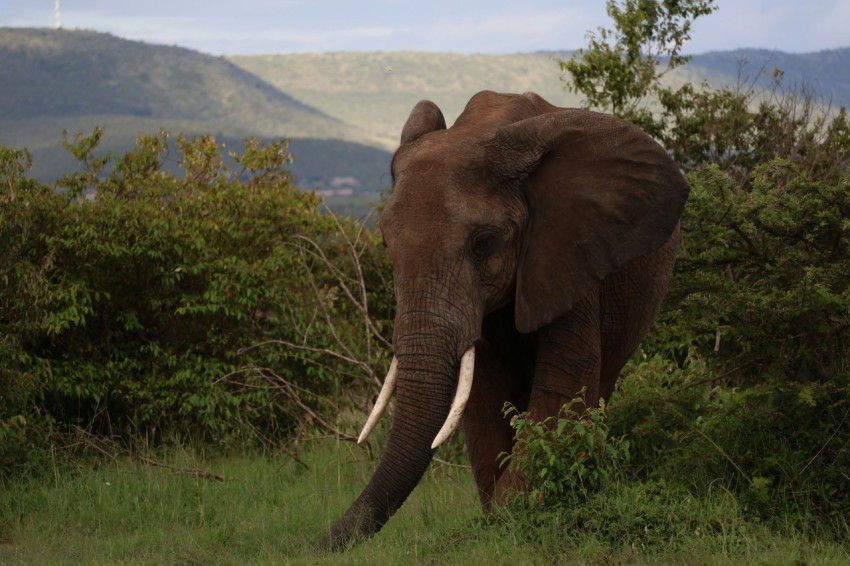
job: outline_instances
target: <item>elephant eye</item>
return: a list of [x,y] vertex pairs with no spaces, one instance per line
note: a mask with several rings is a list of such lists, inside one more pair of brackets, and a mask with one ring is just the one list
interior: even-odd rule
[[477,230],[473,233],[470,239],[470,245],[471,253],[479,260],[484,259],[489,256],[495,246],[496,238],[495,230],[491,227],[485,227]]

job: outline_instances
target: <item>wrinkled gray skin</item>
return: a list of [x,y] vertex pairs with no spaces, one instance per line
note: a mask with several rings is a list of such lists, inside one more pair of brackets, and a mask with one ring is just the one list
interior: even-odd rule
[[645,334],[658,309],[672,271],[679,238],[679,218],[690,189],[667,153],[637,127],[609,115],[554,107],[535,94],[513,95],[485,92],[475,94],[453,126],[447,130],[441,111],[431,101],[418,102],[406,123],[392,165],[394,188],[380,222],[393,264],[397,303],[393,348],[399,363],[396,407],[387,447],[376,471],[359,498],[319,542],[319,548],[339,550],[378,531],[414,489],[432,458],[431,444],[447,416],[457,383],[460,356],[473,344],[476,348],[473,390],[462,422],[481,501],[487,509],[501,501],[506,489],[522,481],[497,465],[497,454],[511,450],[512,430],[500,411],[507,400],[539,419],[553,415],[584,388],[590,406],[611,395],[616,377]]

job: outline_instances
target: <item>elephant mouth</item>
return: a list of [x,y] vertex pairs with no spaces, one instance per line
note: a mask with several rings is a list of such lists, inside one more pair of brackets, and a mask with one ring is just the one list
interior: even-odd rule
[[[458,385],[447,418],[431,444],[431,449],[436,449],[457,429],[469,399],[472,387],[475,358],[475,347],[473,345],[462,355],[458,378]],[[388,405],[397,381],[398,359],[394,357],[374,407],[364,426],[358,438],[358,445],[366,440],[382,416]]]

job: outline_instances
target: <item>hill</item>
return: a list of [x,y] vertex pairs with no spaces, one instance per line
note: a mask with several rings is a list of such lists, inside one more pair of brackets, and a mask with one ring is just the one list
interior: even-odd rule
[[33,153],[36,165],[34,174],[41,178],[54,178],[74,166],[71,156],[59,150],[62,130],[90,132],[97,125],[105,127],[103,150],[121,150],[130,147],[140,131],[155,132],[162,128],[189,134],[210,133],[234,140],[251,135],[268,138],[292,137],[291,151],[311,151],[310,159],[298,159],[292,170],[301,177],[320,177],[324,169],[338,169],[332,176],[344,176],[345,162],[362,171],[364,163],[387,162],[388,155],[356,142],[374,142],[356,128],[295,99],[260,78],[220,57],[215,57],[178,47],[151,45],[91,31],[2,28],[0,36],[0,143],[14,147],[27,146]]
[[[477,91],[486,89],[509,92],[535,91],[558,106],[579,106],[581,98],[565,90],[557,60],[570,57],[570,52],[557,53],[547,52],[510,55],[467,55],[446,53],[394,52],[373,53],[288,54],[232,57],[228,60],[255,74],[301,101],[305,101],[329,115],[358,126],[389,149],[394,148],[403,123],[414,104],[422,98],[431,99],[440,105],[449,123],[460,113],[469,97]],[[806,54],[791,54],[761,50],[740,50],[695,56],[690,64],[670,74],[666,80],[674,83],[707,81],[712,85],[735,84],[741,78],[746,83],[757,81],[762,85],[770,85],[772,68],[779,67],[785,71],[784,85],[788,87],[805,82],[833,106],[850,106],[850,48]],[[769,72],[760,75],[762,68]]]
[[385,148],[395,149],[404,122],[415,103],[424,97],[437,102],[450,124],[460,114],[469,98],[478,91],[486,89],[507,92],[535,91],[555,104],[567,106],[578,104],[581,100],[565,91],[555,55],[548,53],[505,55],[469,55],[448,53],[392,52],[360,53],[291,54],[231,57],[231,61],[288,93],[298,100],[305,101],[329,115],[356,125],[381,142]]
[[[141,131],[155,132],[161,129],[189,134],[214,134],[232,146],[245,136],[292,139],[291,150],[296,159],[291,168],[301,184],[341,195],[372,194],[389,183],[387,164],[412,105],[424,97],[439,103],[451,124],[473,93],[486,89],[510,92],[534,91],[560,106],[578,106],[582,100],[566,91],[557,62],[571,54],[548,52],[507,55],[474,55],[408,52],[297,54],[229,57],[215,57],[179,47],[147,44],[92,31],[0,28],[0,144],[31,149],[35,160],[34,176],[50,180],[73,168],[73,157],[60,149],[61,132],[90,132],[96,125],[106,128],[102,150],[127,150]],[[697,55],[689,65],[669,76],[671,81],[709,82],[714,86],[735,81],[770,83],[773,67],[784,69],[786,86],[805,82],[832,106],[850,105],[850,48],[806,54],[790,54],[751,49]],[[740,61],[747,62],[739,74]]]
[[68,118],[103,115],[190,121],[204,123],[207,128],[235,130],[262,136],[274,136],[290,130],[297,130],[301,136],[352,139],[358,136],[350,126],[290,97],[268,83],[226,60],[178,47],[159,46],[121,39],[108,34],[84,31],[17,29],[1,29],[0,34],[0,62],[4,71],[0,76],[0,115],[24,118]]

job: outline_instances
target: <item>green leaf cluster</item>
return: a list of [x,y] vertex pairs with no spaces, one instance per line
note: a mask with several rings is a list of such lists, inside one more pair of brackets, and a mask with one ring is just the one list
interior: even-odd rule
[[710,13],[711,2],[611,1],[608,7],[614,26],[591,38],[589,47],[562,67],[572,73],[570,88],[585,95],[588,107],[611,111],[642,126],[672,154],[693,188],[681,221],[682,235],[677,267],[659,317],[642,347],[645,355],[628,366],[611,406],[610,430],[632,441],[633,471],[639,480],[662,481],[702,494],[717,481],[761,516],[800,525],[812,521],[836,533],[846,533],[850,504],[847,471],[850,466],[850,187],[850,122],[846,110],[821,105],[806,85],[786,89],[780,68],[768,72],[774,84],[765,90],[739,84],[712,89],[708,84],[662,87],[657,78],[683,61],[680,43],[688,38],[692,19]]
[[553,511],[569,509],[584,502],[593,494],[621,479],[630,459],[630,443],[625,438],[611,435],[607,424],[604,402],[598,408],[586,408],[581,399],[576,399],[562,407],[558,415],[537,421],[528,413],[518,413],[515,407],[507,403],[503,411],[506,417],[511,415],[510,423],[515,432],[516,443],[511,454],[501,454],[501,466],[510,463],[513,470],[528,480],[530,488],[518,499],[527,509]]
[[653,124],[650,111],[641,105],[646,97],[660,91],[660,79],[669,71],[689,61],[691,57],[682,55],[682,49],[690,37],[693,21],[714,11],[713,0],[606,0],[606,10],[614,25],[613,29],[601,27],[594,33],[590,33],[588,47],[578,50],[570,60],[560,62],[561,69],[571,74],[567,87],[571,92],[585,95],[587,107],[599,108],[630,119],[645,126]]
[[[169,149],[169,134],[140,135],[134,149],[121,156],[97,153],[101,130],[65,140],[66,146],[83,165],[80,171],[64,176],[54,187],[28,179],[29,155],[23,151],[0,148],[0,201],[3,206],[0,255],[0,439],[4,456],[32,446],[33,434],[43,441],[49,432],[80,426],[97,433],[155,440],[176,435],[223,444],[279,437],[303,423],[303,414],[352,378],[349,365],[322,353],[341,339],[350,342],[355,355],[366,346],[352,306],[342,298],[337,279],[305,251],[304,241],[313,242],[312,250],[332,259],[340,277],[354,277],[354,268],[342,245],[359,227],[322,213],[318,199],[293,187],[286,166],[291,161],[285,140],[264,145],[249,138],[242,153],[223,160],[223,149],[212,136],[176,139],[176,152]],[[386,292],[379,264],[370,264],[359,277],[375,287],[375,309]],[[312,350],[292,350],[279,343],[302,343],[309,337]],[[177,173],[166,172],[166,162],[177,162]],[[21,463],[23,457],[2,460]]]

